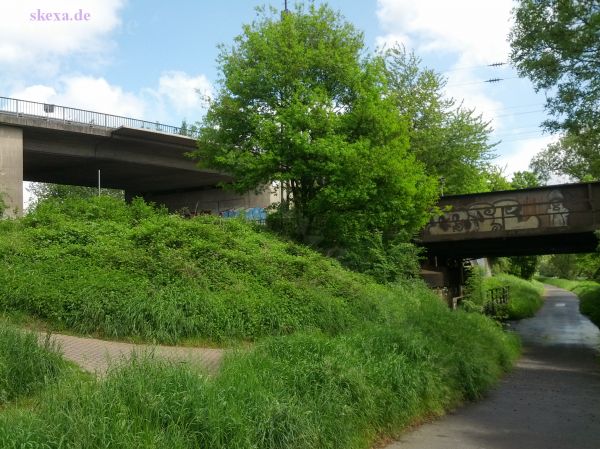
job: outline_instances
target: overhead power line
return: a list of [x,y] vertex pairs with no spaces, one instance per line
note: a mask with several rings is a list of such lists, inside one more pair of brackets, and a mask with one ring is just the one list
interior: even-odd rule
[[520,112],[508,114],[504,114],[496,116],[497,117],[506,117],[522,115],[537,113],[544,112],[544,109],[538,109],[540,110],[536,110]]
[[489,83],[487,84],[499,83],[500,81],[504,81],[516,79],[520,79],[520,77],[516,76],[517,77],[499,78],[492,78],[487,80],[483,80],[466,83],[456,84],[449,84],[445,87],[453,87],[471,85]]
[[457,71],[474,69],[481,68],[487,68],[491,67],[495,68],[504,66],[510,64],[507,62],[496,62],[488,64],[471,66],[457,67],[447,70],[441,73],[448,73]]

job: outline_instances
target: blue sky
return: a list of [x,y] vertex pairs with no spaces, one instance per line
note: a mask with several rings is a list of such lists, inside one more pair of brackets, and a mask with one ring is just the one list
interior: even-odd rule
[[[210,96],[218,76],[216,61],[218,43],[229,44],[241,30],[241,26],[255,18],[255,7],[266,4],[281,8],[284,1],[226,0],[219,1],[197,0],[22,0],[18,3],[6,1],[0,2],[0,95],[83,108],[177,125],[184,119],[195,121],[202,116],[207,103],[194,93],[196,89]],[[369,49],[399,41],[422,58],[423,64],[447,76],[447,95],[483,114],[495,129],[494,138],[502,141],[497,148],[497,164],[505,169],[507,174],[526,169],[532,156],[555,138],[544,134],[538,126],[545,116],[543,94],[535,94],[528,80],[519,79],[511,66],[487,67],[492,63],[507,62],[509,49],[507,38],[511,23],[512,0],[334,0],[327,2],[363,31]],[[79,9],[90,14],[88,21],[39,21],[30,19],[38,11],[75,14]],[[491,78],[505,79],[495,84],[483,82]]]

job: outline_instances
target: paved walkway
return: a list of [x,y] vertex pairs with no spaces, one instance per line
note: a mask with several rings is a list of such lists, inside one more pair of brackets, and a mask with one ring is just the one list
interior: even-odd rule
[[559,288],[548,288],[545,304],[534,318],[520,321],[515,327],[523,341],[524,353],[515,370],[503,379],[500,385],[484,400],[463,407],[433,423],[427,424],[405,435],[387,449],[600,449],[600,365],[597,352],[600,347],[600,331],[585,317],[579,313],[577,296]]
[[[163,346],[134,344],[70,336],[58,334],[51,334],[51,339],[59,345],[65,358],[76,363],[89,372],[95,372],[101,375],[105,373],[110,363],[122,361],[130,357],[132,353],[144,353],[151,352],[157,356],[176,361],[183,360],[197,363],[212,373],[218,370],[224,351],[219,349]],[[39,335],[42,340],[46,338],[44,333]]]

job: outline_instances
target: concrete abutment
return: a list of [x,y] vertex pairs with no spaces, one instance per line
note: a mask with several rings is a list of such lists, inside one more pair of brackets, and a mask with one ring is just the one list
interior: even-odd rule
[[6,208],[3,215],[6,217],[17,217],[22,215],[23,211],[23,130],[20,128],[0,125],[0,193],[3,202]]

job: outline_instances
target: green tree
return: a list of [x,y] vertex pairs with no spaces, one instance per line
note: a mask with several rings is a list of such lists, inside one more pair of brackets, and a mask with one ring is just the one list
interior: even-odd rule
[[[51,198],[67,199],[68,198],[88,198],[98,196],[98,187],[92,187],[69,185],[46,183],[32,183],[28,189],[28,191],[34,196],[33,204],[34,208],[40,201]],[[103,195],[110,196],[115,198],[124,199],[124,193],[122,190],[108,189],[102,188],[100,193]]]
[[483,174],[483,178],[485,182],[485,189],[481,191],[496,191],[513,190],[512,185],[506,177],[503,169],[497,166],[493,165],[489,165]]
[[298,237],[306,241],[313,234],[323,235],[325,245],[332,247],[348,247],[363,239],[364,235],[381,233],[384,246],[399,239],[405,240],[425,224],[436,197],[436,180],[426,175],[422,166],[410,152],[406,121],[399,114],[395,103],[388,95],[383,61],[376,57],[364,57],[363,35],[328,7],[311,5],[306,8],[299,4],[293,12],[280,15],[274,10],[259,10],[259,17],[236,38],[232,47],[221,46],[218,62],[222,74],[220,88],[203,121],[196,156],[202,165],[232,174],[233,180],[228,187],[240,192],[277,186],[284,191],[280,213],[291,215]]
[[388,90],[400,113],[409,122],[410,149],[424,163],[428,174],[444,179],[444,194],[474,193],[487,190],[485,179],[485,173],[494,157],[492,150],[496,144],[490,143],[490,135],[492,131],[490,124],[472,110],[465,108],[454,100],[445,96],[444,91],[446,80],[439,74],[432,70],[420,67],[422,61],[413,54],[407,53],[403,47],[394,47],[383,52],[388,83]]
[[568,174],[580,179],[587,175],[599,179],[600,172],[600,54],[598,50],[600,30],[600,3],[596,0],[520,0],[513,12],[515,23],[509,37],[512,48],[511,58],[520,75],[530,78],[536,90],[544,90],[547,94],[546,108],[553,117],[543,124],[548,130],[562,132],[564,136],[560,143],[549,147],[538,160],[535,167]]
[[534,256],[517,256],[509,257],[510,262],[509,273],[524,279],[531,279],[537,271],[540,261],[538,256],[532,255]]
[[546,149],[535,156],[531,163],[531,167],[538,176],[547,180],[554,173],[564,174],[580,181],[589,181],[600,179],[600,142],[594,144],[590,144],[590,139],[585,139],[570,133],[561,138],[555,143],[548,145]]
[[529,188],[538,187],[542,184],[540,179],[536,173],[529,171],[522,171],[514,173],[510,184],[513,189],[522,189]]

